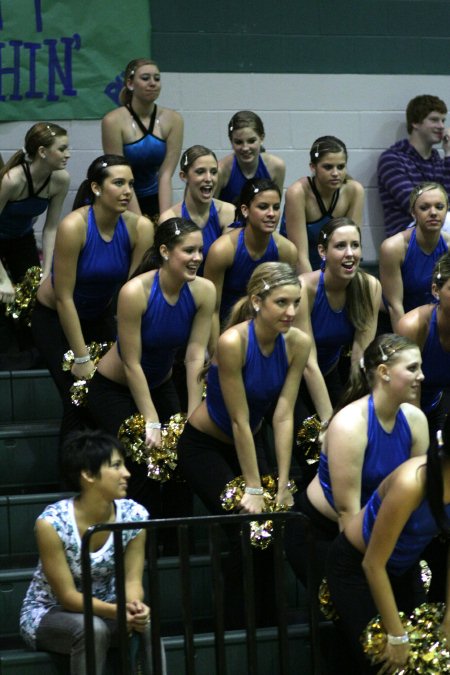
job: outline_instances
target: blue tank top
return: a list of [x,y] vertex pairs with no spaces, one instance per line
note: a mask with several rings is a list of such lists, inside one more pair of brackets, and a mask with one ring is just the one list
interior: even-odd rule
[[[401,408],[397,413],[394,427],[390,433],[385,431],[380,424],[377,418],[372,395],[370,395],[368,401],[368,409],[367,444],[365,449],[361,477],[361,508],[365,505],[374,491],[385,477],[410,457],[412,444],[412,434],[406,418]],[[318,476],[325,496],[329,504],[335,509],[328,463],[328,457],[321,452],[319,461]]]
[[437,323],[437,308],[433,308],[428,335],[422,351],[422,370],[425,378],[422,383],[421,404],[422,410],[427,413],[437,406],[442,394],[442,389],[450,385],[450,352],[445,351],[442,347],[440,342]]
[[270,237],[268,245],[263,255],[257,260],[252,259],[246,247],[244,234],[246,229],[243,227],[238,236],[237,246],[232,266],[226,270],[224,277],[220,310],[220,317],[221,323],[227,319],[231,309],[238,299],[245,295],[247,284],[254,270],[263,262],[278,261],[279,257],[278,249],[272,234]]
[[218,199],[235,204],[247,180],[260,179],[272,179],[265,165],[261,156],[259,156],[257,169],[253,177],[247,179],[243,174],[241,169],[235,156],[234,155],[231,173],[227,185],[223,187]]
[[145,197],[158,194],[158,171],[165,158],[166,152],[166,141],[154,135],[153,131],[157,113],[157,107],[155,104],[150,120],[148,128],[144,126],[141,120],[131,106],[131,104],[127,104],[126,107],[133,119],[144,135],[142,138],[132,143],[123,145],[123,154],[130,163],[132,168],[134,179],[134,189],[137,197]]
[[27,179],[28,193],[28,197],[20,200],[12,201],[7,202],[3,210],[0,215],[0,240],[17,239],[27,235],[32,231],[34,222],[38,216],[45,212],[49,204],[49,198],[39,197],[39,193],[47,186],[51,177],[51,173],[47,178],[43,184],[36,190],[34,190],[29,165],[25,163],[21,165]]
[[[430,509],[428,500],[424,499],[416,510],[414,510],[404,527],[387,563],[387,570],[395,576],[403,574],[418,561],[421,553],[435,536],[439,533],[439,529]],[[368,544],[378,512],[382,501],[376,489],[367,504],[363,519],[363,526],[362,530],[365,543]],[[450,505],[446,505],[445,510],[448,519],[450,516]]]
[[[211,203],[208,221],[202,228],[203,244],[203,261],[197,272],[197,276],[203,276],[204,265],[209,249],[216,239],[221,236],[222,231],[217,210],[213,200]],[[185,201],[183,201],[181,211],[181,216],[186,219],[191,220],[189,213],[186,206]]]
[[[289,366],[287,356],[284,336],[279,334],[276,339],[274,349],[269,357],[262,354],[255,335],[254,322],[250,320],[248,330],[248,342],[244,366],[242,370],[242,375],[249,412],[249,422],[252,432],[257,430],[264,416],[272,404],[277,401],[283,387]],[[229,438],[233,438],[231,421],[221,391],[217,365],[212,364],[208,372],[206,403],[208,412],[211,418],[215,423]]]
[[318,364],[320,369],[323,374],[330,372],[337,363],[343,347],[353,342],[355,331],[354,325],[350,322],[345,306],[340,310],[333,310],[329,304],[325,289],[324,280],[324,273],[321,272],[311,315],[312,330],[317,350]]
[[78,258],[75,287],[73,293],[73,298],[79,317],[83,319],[89,319],[96,318],[106,310],[117,290],[127,279],[131,261],[131,246],[127,228],[122,217],[118,220],[112,240],[108,242],[103,240],[97,228],[93,208],[90,206],[88,213],[88,224],[85,244]]
[[[188,283],[183,284],[177,302],[173,305],[169,304],[162,293],[159,280],[159,270],[155,275],[150,294],[146,311],[143,315],[141,325],[141,365],[151,388],[158,387],[168,376],[172,368],[176,352],[187,345],[197,309]],[[117,341],[118,348],[120,353],[119,341]]]
[[428,303],[437,302],[431,292],[431,288],[432,274],[434,266],[439,257],[448,252],[448,246],[441,234],[437,245],[433,252],[429,254],[422,251],[416,240],[416,229],[414,226],[408,246],[404,261],[401,267],[401,271],[403,282],[403,305],[405,313],[415,308]]

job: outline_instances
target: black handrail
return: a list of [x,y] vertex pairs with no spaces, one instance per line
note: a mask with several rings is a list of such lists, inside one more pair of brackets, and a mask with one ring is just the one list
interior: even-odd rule
[[143,529],[147,531],[149,601],[152,611],[152,650],[154,675],[162,675],[159,572],[157,542],[157,532],[162,529],[177,528],[185,654],[185,675],[195,675],[195,659],[194,634],[190,578],[189,529],[198,526],[208,527],[209,554],[211,559],[216,669],[216,675],[226,675],[224,608],[224,591],[221,567],[221,529],[229,527],[241,527],[243,535],[241,539],[242,550],[247,644],[247,671],[249,675],[257,675],[258,670],[253,568],[250,538],[250,521],[266,521],[269,517],[273,524],[272,546],[274,563],[274,579],[277,609],[277,622],[279,653],[279,675],[288,675],[288,630],[286,613],[287,605],[285,588],[284,537],[284,524],[287,519],[302,519],[307,525],[309,550],[308,561],[311,583],[307,593],[309,613],[312,671],[316,675],[320,675],[319,612],[316,591],[318,584],[315,578],[314,551],[314,540],[310,530],[308,517],[293,511],[287,512],[254,515],[244,514],[167,519],[138,522],[100,524],[89,528],[82,538],[82,566],[85,624],[86,663],[87,675],[96,675],[92,603],[92,579],[90,566],[89,545],[91,537],[98,531],[113,531],[118,615],[118,626],[121,675],[131,675],[127,651],[126,609],[122,533],[126,529]]

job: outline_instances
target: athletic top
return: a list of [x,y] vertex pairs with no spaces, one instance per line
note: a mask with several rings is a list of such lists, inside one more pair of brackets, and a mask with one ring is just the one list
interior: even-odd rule
[[[361,475],[361,508],[365,505],[374,491],[385,477],[410,457],[412,442],[412,434],[407,420],[402,410],[398,410],[394,426],[390,433],[385,431],[380,424],[377,418],[372,395],[370,395],[368,401],[368,410],[367,443],[364,453],[364,458]],[[328,457],[321,452],[319,461],[318,475],[325,497],[334,510],[335,508],[329,471]]]
[[425,378],[422,384],[421,401],[421,407],[424,412],[427,413],[437,406],[441,397],[443,388],[450,386],[450,352],[444,350],[441,345],[438,330],[436,308],[434,308],[432,313],[428,335],[422,351],[422,370]]
[[29,164],[25,162],[20,165],[24,172],[27,181],[28,189],[28,197],[20,200],[12,201],[8,201],[0,215],[0,239],[4,240],[11,239],[18,239],[28,234],[32,231],[35,220],[38,216],[45,212],[49,204],[49,198],[39,197],[39,193],[49,184],[51,177],[51,173],[41,186],[36,191],[34,188],[30,171]]
[[[68,565],[72,574],[77,591],[82,592],[81,573],[81,540],[74,512],[74,498],[69,498],[47,506],[38,518],[49,522],[55,530],[63,545]],[[20,617],[20,630],[23,638],[29,647],[35,649],[36,633],[42,619],[48,611],[59,603],[44,573],[41,561],[39,560],[22,606]],[[106,542],[99,550],[90,553],[92,580],[92,597],[108,602],[115,602],[115,572],[113,535],[111,532]],[[149,519],[149,514],[144,507],[130,499],[115,500],[116,522],[144,521]],[[140,529],[126,530],[122,533],[123,548],[140,533]]]
[[245,227],[239,232],[236,251],[231,267],[226,270],[224,277],[220,310],[220,318],[221,322],[226,320],[233,306],[240,298],[246,294],[247,283],[256,267],[264,262],[275,261],[279,260],[278,248],[272,235],[270,237],[268,245],[265,252],[259,259],[255,260],[249,254],[245,244]]
[[165,158],[166,152],[166,141],[154,135],[153,132],[157,111],[157,107],[155,104],[148,128],[143,125],[141,120],[132,108],[130,103],[125,106],[144,135],[141,139],[123,145],[123,154],[130,163],[132,168],[134,179],[134,190],[137,197],[141,197],[158,194],[158,171]]
[[220,200],[235,204],[236,203],[245,184],[248,180],[261,179],[272,179],[260,154],[258,161],[257,169],[253,177],[248,178],[243,174],[235,155],[233,158],[232,168],[227,185],[222,188],[219,197]]
[[340,191],[339,189],[334,192],[332,200],[328,209],[326,208],[321,196],[316,186],[314,178],[308,177],[308,182],[318,204],[322,217],[318,220],[306,223],[308,241],[309,259],[313,270],[320,269],[321,263],[321,259],[317,249],[318,244],[319,234],[324,225],[330,221],[333,217],[333,212],[339,199]]
[[[208,221],[202,228],[203,244],[203,261],[197,272],[197,276],[203,276],[204,265],[209,249],[212,244],[222,233],[222,229],[220,225],[219,217],[213,200],[211,203]],[[181,211],[181,216],[186,219],[191,220],[189,213],[186,206],[185,201],[183,201]]]
[[[242,371],[242,375],[249,413],[249,422],[252,432],[257,431],[263,417],[273,403],[277,401],[284,384],[288,369],[288,363],[284,336],[279,334],[276,339],[274,348],[270,356],[265,356],[261,351],[255,333],[253,319],[248,326],[248,341],[245,362]],[[212,364],[208,372],[206,402],[209,415],[215,423],[229,438],[233,438],[231,421],[223,397],[220,385],[217,365]]]
[[[154,278],[146,310],[142,317],[141,328],[141,364],[150,388],[154,388],[163,383],[171,371],[177,350],[186,346],[189,339],[193,321],[197,310],[188,282],[184,284],[181,288],[177,302],[173,305],[169,304],[162,293],[159,280],[159,271],[157,271]],[[117,345],[120,355],[120,345],[118,339]]]
[[404,261],[401,267],[401,271],[403,282],[403,305],[405,313],[415,308],[428,303],[437,302],[431,292],[431,285],[433,268],[437,260],[444,254],[448,252],[448,247],[446,241],[441,235],[435,249],[429,254],[425,253],[418,244],[416,238],[416,229],[414,226],[408,246]]
[[[404,527],[387,563],[387,570],[395,576],[403,574],[418,561],[421,553],[435,536],[439,533],[439,529],[430,509],[428,500],[424,499],[416,510],[414,510]],[[376,489],[367,504],[363,520],[363,535],[366,545],[368,544],[377,515],[382,501]],[[445,510],[448,519],[450,516],[450,505],[446,505]]]
[[[85,244],[79,255],[77,266],[75,286],[73,293],[73,299],[80,319],[89,319],[97,317],[103,313],[110,303],[117,289],[127,280],[131,261],[131,246],[128,231],[122,216],[120,216],[115,229],[112,240],[108,242],[101,237],[96,224],[94,210],[90,207],[88,213],[88,224]],[[53,268],[52,270],[52,284],[54,284]]]
[[353,342],[355,332],[355,328],[350,321],[345,306],[340,310],[334,310],[330,307],[326,293],[324,282],[324,273],[321,272],[311,315],[312,330],[317,350],[318,364],[320,369],[323,374],[329,373],[338,362],[343,347]]

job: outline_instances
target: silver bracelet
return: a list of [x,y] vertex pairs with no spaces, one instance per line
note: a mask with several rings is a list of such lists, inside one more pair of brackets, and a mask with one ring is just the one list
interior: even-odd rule
[[84,356],[78,357],[74,357],[74,363],[77,364],[82,364],[86,363],[91,360],[91,358],[89,354]]
[[398,636],[387,634],[387,640],[390,645],[395,646],[401,645],[409,643],[409,636],[406,632],[402,635]]
[[245,490],[244,489],[245,494],[261,496],[264,494],[264,488],[262,487],[247,487],[246,485]]
[[151,430],[156,429],[161,429],[161,423],[157,422],[146,422],[146,428]]

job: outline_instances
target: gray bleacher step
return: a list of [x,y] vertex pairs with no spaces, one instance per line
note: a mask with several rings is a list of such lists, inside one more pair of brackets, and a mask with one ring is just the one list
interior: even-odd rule
[[11,390],[12,422],[18,422],[39,421],[60,419],[62,414],[62,403],[56,386],[48,370],[43,369],[38,370],[18,371],[11,371]]

